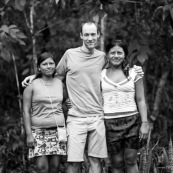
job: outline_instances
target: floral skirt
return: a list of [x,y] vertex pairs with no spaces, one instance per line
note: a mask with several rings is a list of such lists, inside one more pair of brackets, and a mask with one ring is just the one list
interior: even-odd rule
[[32,130],[33,135],[36,141],[36,143],[35,147],[31,148],[29,148],[29,156],[27,157],[32,158],[37,156],[48,155],[66,155],[67,150],[66,145],[66,143],[59,142],[58,137],[57,128],[52,128],[50,129],[40,129]]

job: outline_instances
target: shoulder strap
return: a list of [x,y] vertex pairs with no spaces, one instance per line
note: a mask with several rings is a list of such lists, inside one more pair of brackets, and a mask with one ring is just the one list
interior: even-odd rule
[[[41,79],[40,79],[45,88],[49,98],[51,104],[52,110],[54,117],[54,118],[56,122],[57,128],[58,126],[57,120],[54,113],[52,102],[52,98],[51,100],[50,94],[43,80]],[[64,128],[65,126],[65,120],[64,122]]]

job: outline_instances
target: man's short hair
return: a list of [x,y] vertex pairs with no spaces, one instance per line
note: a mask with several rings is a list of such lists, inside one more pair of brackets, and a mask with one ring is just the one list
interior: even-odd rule
[[95,21],[91,20],[85,20],[87,21],[83,21],[81,25],[80,32],[82,34],[84,24],[94,24],[95,25],[97,29],[97,33],[101,32],[100,31],[100,29],[98,25]]

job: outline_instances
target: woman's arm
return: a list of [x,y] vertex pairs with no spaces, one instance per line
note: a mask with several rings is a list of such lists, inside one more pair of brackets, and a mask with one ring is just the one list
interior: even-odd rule
[[147,116],[147,109],[145,99],[144,88],[143,81],[144,80],[140,79],[136,82],[135,81],[135,86],[136,100],[139,112],[141,117],[141,121],[140,136],[141,139],[146,139],[149,131],[149,124]]
[[31,110],[32,96],[33,88],[32,90],[33,85],[32,84],[27,87],[26,88],[24,91],[23,96],[23,113],[24,125],[27,137],[27,146],[32,147],[35,145],[35,140],[32,134],[31,127]]

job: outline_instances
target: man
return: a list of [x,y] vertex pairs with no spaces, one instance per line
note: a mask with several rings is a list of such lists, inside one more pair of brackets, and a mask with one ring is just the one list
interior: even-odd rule
[[87,137],[88,139],[88,157],[90,164],[89,173],[100,173],[101,171],[100,158],[107,158],[107,150],[105,134],[105,129],[103,117],[102,100],[100,85],[100,79],[101,71],[106,62],[104,53],[100,51],[95,49],[98,39],[100,35],[96,24],[90,21],[82,24],[80,36],[83,41],[83,46],[76,48],[67,50],[56,68],[58,77],[63,80],[66,75],[66,83],[69,96],[72,106],[68,113],[67,123],[68,141],[68,160],[67,158],[68,163],[67,172],[70,173],[76,173],[80,166],[80,164],[83,160],[83,156]]
[[[83,23],[81,29],[80,36],[83,41],[83,43],[81,47],[70,49],[66,51],[59,63],[56,69],[57,73],[57,77],[62,80],[66,77],[66,83],[69,96],[72,106],[69,110],[68,114],[67,123],[68,143],[67,162],[68,160],[67,173],[77,173],[80,169],[81,162],[83,161],[83,157],[86,143],[87,140],[88,147],[87,145],[88,157],[90,164],[89,173],[101,173],[101,165],[100,158],[107,158],[107,150],[105,134],[105,129],[103,115],[101,90],[100,86],[101,72],[106,62],[105,54],[99,50],[95,49],[100,33],[96,24],[92,21],[88,21]],[[141,68],[138,70],[141,72]]]

